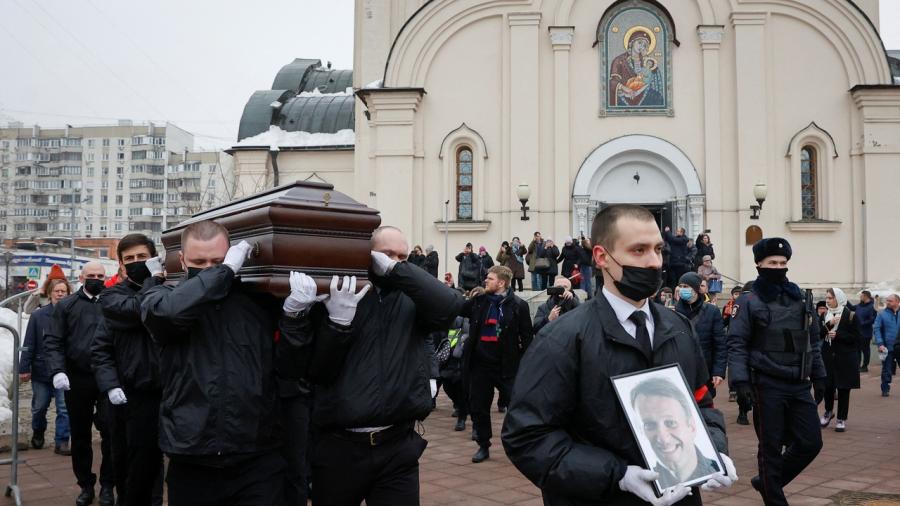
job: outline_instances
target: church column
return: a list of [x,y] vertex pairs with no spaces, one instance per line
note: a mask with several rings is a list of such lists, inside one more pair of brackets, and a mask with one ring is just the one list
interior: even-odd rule
[[[735,244],[739,239],[740,234],[735,222],[726,226],[725,204],[723,200],[723,170],[721,152],[720,48],[724,33],[724,26],[714,25],[700,25],[697,30],[701,45],[703,61],[704,118],[704,131],[705,157],[703,169],[707,227],[725,244]],[[700,206],[704,205],[702,197],[690,196],[692,237],[703,231],[702,220],[702,206],[699,210],[700,220],[695,220],[695,214],[698,210],[695,203],[700,199]],[[695,222],[700,229],[693,233]],[[737,272],[737,266],[733,265],[732,272]]]
[[415,132],[415,123],[416,113],[425,92],[422,88],[382,88],[360,91],[360,97],[365,101],[370,118],[369,122],[370,136],[369,156],[370,166],[375,168],[371,173],[372,183],[370,188],[374,188],[374,207],[381,212],[382,224],[396,226],[408,234],[413,234],[416,211],[413,206],[414,199],[410,198],[414,194]]
[[690,238],[696,238],[705,228],[704,226],[703,211],[708,200],[702,195],[690,195],[687,197],[688,215],[688,225],[686,228]]
[[[734,12],[731,17],[735,32],[735,50],[737,123],[737,186],[723,191],[723,195],[731,195],[726,204],[727,208],[739,210],[731,226],[738,231],[738,240],[726,246],[740,255],[722,269],[737,273],[745,280],[755,276],[754,264],[750,248],[745,247],[742,240],[744,229],[751,224],[749,218],[749,207],[753,202],[753,187],[756,182],[766,182],[768,178],[768,138],[769,124],[767,114],[766,46],[765,29],[767,14],[762,12]],[[778,218],[772,213],[763,212],[758,224],[765,232],[767,217]]]
[[[553,177],[555,186],[554,191],[554,228],[552,232],[554,238],[570,233],[577,238],[578,230],[571,231],[570,202],[570,183],[573,179],[570,164],[570,108],[571,102],[569,84],[571,47],[574,39],[574,27],[550,27],[549,32],[554,58],[554,164]],[[580,223],[582,230],[589,234]]]
[[573,203],[575,211],[575,222],[572,224],[574,229],[571,233],[573,237],[578,237],[578,232],[583,231],[586,237],[590,237],[590,232],[593,216],[590,215],[590,195],[576,195],[573,199]]
[[[529,203],[532,213],[532,224],[535,229],[544,231],[552,229],[553,189],[553,170],[540,171],[539,128],[539,100],[539,27],[541,15],[538,11],[508,14],[509,34],[509,86],[507,92],[510,98],[509,129],[509,175],[502,191],[509,195],[509,203],[517,203],[516,188],[522,181],[530,185],[532,197]],[[515,212],[516,208],[511,206],[507,211]]]

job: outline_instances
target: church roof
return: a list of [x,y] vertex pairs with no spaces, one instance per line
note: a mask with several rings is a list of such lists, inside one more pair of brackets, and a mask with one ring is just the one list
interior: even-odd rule
[[332,69],[330,63],[323,67],[321,60],[297,58],[280,69],[276,75],[271,90],[261,90],[253,93],[245,106],[239,127],[238,141],[268,131],[271,126],[277,126],[288,132],[333,133],[347,129],[353,130],[355,121],[354,98],[352,91],[352,70]]

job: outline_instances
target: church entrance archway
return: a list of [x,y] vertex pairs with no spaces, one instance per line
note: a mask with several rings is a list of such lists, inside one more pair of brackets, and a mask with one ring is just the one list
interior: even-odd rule
[[654,214],[660,227],[684,227],[689,237],[697,237],[704,229],[704,213],[705,199],[697,172],[690,160],[679,148],[660,138],[642,135],[629,135],[614,139],[597,147],[582,163],[573,187],[573,237],[583,232],[588,236],[593,218],[604,206],[621,203],[630,203],[644,206]]

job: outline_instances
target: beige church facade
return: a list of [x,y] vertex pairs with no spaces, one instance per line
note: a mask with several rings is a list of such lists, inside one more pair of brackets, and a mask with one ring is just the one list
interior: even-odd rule
[[[526,244],[536,230],[556,240],[589,232],[592,215],[608,204],[627,202],[648,206],[663,226],[684,227],[692,238],[708,229],[717,252],[716,265],[725,275],[744,280],[756,276],[748,241],[756,234],[785,236],[795,246],[790,278],[808,287],[860,287],[900,278],[896,203],[900,194],[900,93],[878,33],[878,0],[357,0],[352,90],[316,88],[297,79],[257,94],[260,116],[285,130],[301,129],[283,108],[302,100],[311,111],[353,102],[353,145],[334,141],[338,120],[326,127],[324,141],[282,142],[251,135],[265,127],[262,121],[232,149],[239,188],[247,194],[273,184],[303,179],[325,181],[382,212],[383,222],[403,228],[413,244],[433,244],[441,256],[441,271],[456,272],[457,263],[444,257],[445,231],[451,258],[468,242],[486,246],[493,255],[502,241],[519,235]],[[754,189],[761,184],[768,190],[757,220],[753,219]],[[528,221],[523,221],[516,188],[528,185]],[[313,65],[303,76],[333,70]]]

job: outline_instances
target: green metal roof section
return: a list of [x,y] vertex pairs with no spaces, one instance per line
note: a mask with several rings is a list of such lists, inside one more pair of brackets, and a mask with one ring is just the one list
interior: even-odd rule
[[297,93],[292,90],[263,90],[254,92],[245,106],[239,126],[238,141],[268,131],[269,127],[277,116],[278,108],[273,107],[275,101],[284,104]]
[[294,61],[281,68],[274,79],[271,89],[276,90],[290,90],[301,91],[307,73],[313,69],[321,67],[321,61],[317,59],[310,59],[296,58]]
[[286,131],[299,131],[315,133],[334,133],[340,130],[349,129],[353,130],[355,117],[354,106],[355,95],[313,95],[311,96],[297,96],[288,101],[282,108],[274,124]]
[[310,71],[307,75],[301,91],[308,92],[318,89],[318,91],[324,94],[331,93],[342,93],[352,86],[353,75],[351,70],[336,70],[321,68],[317,68]]

